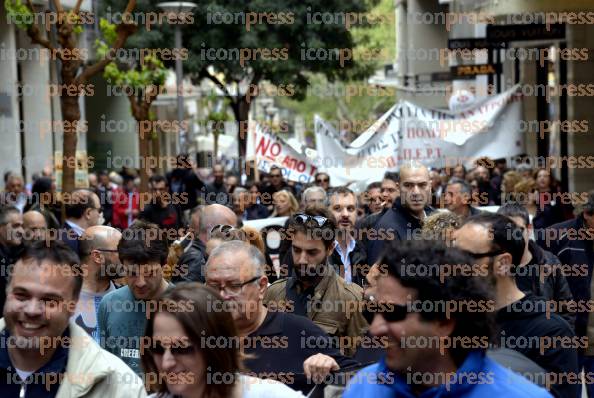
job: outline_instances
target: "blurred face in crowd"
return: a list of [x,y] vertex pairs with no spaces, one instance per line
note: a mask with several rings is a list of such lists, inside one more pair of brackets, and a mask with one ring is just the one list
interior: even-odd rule
[[417,168],[408,168],[402,170],[400,184],[400,193],[402,204],[409,209],[414,214],[421,214],[425,206],[429,203],[431,196],[431,187],[429,177],[429,173],[427,169],[423,167]]
[[124,260],[123,263],[127,273],[127,283],[134,296],[137,300],[148,300],[156,298],[160,292],[163,282],[162,266],[157,262],[152,262],[148,264],[137,265]]
[[19,342],[32,344],[31,350],[39,352],[39,345],[33,343],[43,336],[58,337],[63,334],[74,311],[78,298],[74,296],[75,279],[72,275],[73,271],[70,266],[58,264],[45,260],[40,263],[32,259],[16,261],[7,291],[7,296],[4,311],[4,316],[8,330]]
[[586,210],[582,212],[582,213],[585,223],[588,227],[589,228],[594,228],[594,210]]
[[335,250],[332,244],[327,250],[323,241],[318,239],[312,239],[302,232],[296,232],[293,237],[292,244],[292,253],[295,273],[298,279],[307,283],[313,283],[317,277],[322,275],[327,257]]
[[24,230],[23,225],[23,216],[17,211],[12,211],[7,214],[5,223],[0,225],[0,242],[7,246],[18,246],[22,243],[23,239]]
[[536,179],[537,189],[541,192],[550,190],[550,186],[551,182],[550,173],[546,170],[540,170],[537,174]]
[[466,206],[470,203],[470,199],[469,195],[462,192],[462,188],[460,184],[448,184],[446,190],[444,198],[445,204],[447,209],[455,213]]
[[329,175],[324,173],[319,173],[315,180],[315,184],[320,187],[327,191],[330,185],[330,179]]
[[278,192],[273,195],[273,201],[277,216],[286,216],[290,215],[291,209],[291,205],[289,197],[285,193],[281,192]]
[[29,211],[23,214],[23,227],[25,234],[29,239],[36,240],[45,240],[46,233],[47,229],[47,223],[45,217],[40,213],[36,211]]
[[430,173],[431,184],[432,190],[437,190],[437,189],[441,184],[441,178],[439,172],[432,170]]
[[218,184],[223,184],[224,178],[224,169],[222,165],[215,165],[213,168],[213,172],[214,182]]
[[[450,335],[453,330],[453,322],[428,321],[422,318],[420,313],[407,313],[405,318],[399,321],[390,322],[385,320],[380,312],[376,312],[369,330],[372,335],[387,339],[387,343],[385,362],[390,370],[403,373],[427,368],[427,363],[441,355],[438,348],[434,345],[406,344],[407,341],[419,341],[423,338],[446,337]],[[392,305],[401,305],[406,306],[409,301],[416,299],[416,289],[404,287],[397,279],[391,276],[386,275],[378,278],[376,292],[377,301],[387,306]]]
[[18,177],[9,177],[9,178],[6,184],[6,191],[11,193],[18,194],[22,193],[24,189],[24,184],[22,178]]
[[233,209],[236,214],[241,215],[249,204],[250,198],[250,193],[246,192],[235,192],[232,194],[233,202]]
[[381,211],[382,207],[382,199],[381,188],[372,188],[367,192],[368,204],[371,213],[375,213]]
[[270,173],[270,181],[273,186],[277,187],[281,186],[283,181],[282,178],[282,171],[279,169],[273,169]]
[[307,196],[304,201],[305,207],[312,206],[324,207],[324,204],[326,196],[323,192],[318,191],[308,192]]
[[168,190],[167,185],[165,181],[160,181],[158,182],[153,182],[151,188],[154,200],[154,203],[162,207],[166,207],[169,203],[169,199],[167,197]]
[[334,194],[330,196],[330,204],[329,209],[335,218],[337,223],[338,228],[344,231],[349,232],[353,231],[357,216],[357,210],[356,199],[353,194]]
[[489,181],[489,172],[487,168],[483,166],[477,166],[475,170],[474,175],[477,180],[482,181]]
[[264,275],[256,278],[257,273],[250,261],[251,260],[245,251],[239,251],[239,253],[229,253],[221,254],[215,257],[210,257],[207,264],[205,277],[207,285],[221,294],[224,300],[229,302],[232,315],[234,320],[239,326],[246,323],[251,323],[259,310],[259,306],[263,299],[269,279]]
[[88,179],[89,185],[91,188],[96,188],[98,184],[98,179],[96,175],[92,173],[88,175]]
[[387,208],[391,208],[394,202],[400,195],[400,191],[397,183],[390,179],[383,179],[381,186],[381,190],[382,200],[385,202],[384,207]]
[[258,187],[255,185],[254,185],[249,189],[250,197],[250,205],[258,203],[258,198],[260,197],[260,193]]
[[105,187],[109,186],[110,180],[109,181],[109,176],[106,174],[101,174],[99,177],[99,181],[101,185]]
[[102,214],[102,210],[99,198],[96,194],[93,193],[90,195],[91,199],[92,207],[87,210],[87,225],[90,226],[100,225],[103,217]]
[[226,186],[227,192],[229,192],[233,191],[238,184],[238,180],[236,176],[232,175],[230,176],[228,176],[226,180]]
[[464,167],[461,165],[459,165],[453,168],[452,177],[460,178],[461,179],[465,179],[465,176],[466,178]]
[[173,395],[186,397],[199,395],[199,381],[203,379],[207,366],[198,346],[192,342],[180,322],[172,315],[166,312],[158,312],[154,319],[152,341],[150,351],[158,372],[162,375],[168,390]]

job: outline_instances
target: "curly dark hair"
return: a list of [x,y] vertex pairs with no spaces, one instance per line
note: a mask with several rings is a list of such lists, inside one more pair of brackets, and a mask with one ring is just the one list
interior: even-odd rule
[[[469,265],[474,263],[471,257],[459,249],[447,247],[440,242],[426,240],[394,241],[385,249],[381,262],[384,266],[388,276],[396,278],[401,285],[416,290],[415,299],[422,303],[429,302],[435,304],[432,311],[421,311],[419,316],[428,321],[436,321],[447,320],[448,314],[444,306],[436,303],[462,302],[482,303],[481,310],[471,311],[466,307],[462,310],[452,311],[448,316],[455,321],[455,326],[450,338],[465,337],[484,339],[486,337],[489,342],[494,342],[494,334],[496,330],[493,289],[486,276],[472,274],[468,272],[456,272],[446,273],[446,268],[455,265]],[[469,352],[478,348],[458,345],[449,349],[453,359],[458,366],[462,364]]]

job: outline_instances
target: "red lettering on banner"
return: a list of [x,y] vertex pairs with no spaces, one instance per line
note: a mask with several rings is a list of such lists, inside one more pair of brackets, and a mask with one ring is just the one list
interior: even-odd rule
[[[272,155],[273,156],[277,156],[279,155],[281,151],[281,147],[280,144],[276,143],[275,143],[270,147],[270,151]],[[276,150],[276,154],[275,152]]]
[[[263,155],[265,155],[270,145],[270,140],[265,137],[262,137],[259,142],[256,148],[256,154],[260,153]],[[261,149],[262,147],[262,151]]]

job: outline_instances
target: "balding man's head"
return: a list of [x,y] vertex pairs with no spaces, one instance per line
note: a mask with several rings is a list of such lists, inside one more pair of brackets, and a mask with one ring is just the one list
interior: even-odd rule
[[199,237],[203,242],[207,242],[209,231],[216,225],[230,225],[236,228],[237,224],[237,216],[232,210],[225,206],[218,204],[214,204],[203,207],[199,216]]
[[73,192],[66,204],[65,208],[66,218],[70,220],[85,229],[99,224],[100,214],[102,211],[99,197],[93,192],[87,189],[78,189]]
[[430,203],[431,195],[431,188],[429,170],[422,164],[414,162],[410,162],[402,166],[400,170],[400,184],[399,182],[401,202],[404,207],[408,209],[417,216],[422,216],[424,207]]
[[90,268],[89,277],[94,277],[98,279],[107,279],[119,277],[121,265],[117,250],[119,241],[122,237],[121,232],[114,228],[107,226],[100,225],[87,228],[79,242],[79,254],[82,262]]
[[23,214],[23,227],[25,232],[25,236],[26,240],[45,240],[45,235],[48,227],[47,222],[43,214],[37,211],[31,210]]

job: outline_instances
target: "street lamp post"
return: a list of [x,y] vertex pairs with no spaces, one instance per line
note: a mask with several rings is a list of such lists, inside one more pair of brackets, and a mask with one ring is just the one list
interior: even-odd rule
[[[185,133],[186,133],[182,128],[182,123],[184,119],[184,103],[182,87],[183,74],[182,61],[180,57],[176,57],[175,65],[176,75],[177,108],[177,117],[179,125],[179,149],[180,153],[184,153]],[[166,2],[158,3],[157,6],[167,13],[174,13],[178,15],[182,13],[188,13],[197,6],[196,4],[191,2],[174,1],[172,2]],[[174,32],[175,36],[175,46],[178,50],[178,54],[182,47],[182,37],[180,24],[175,24]]]

